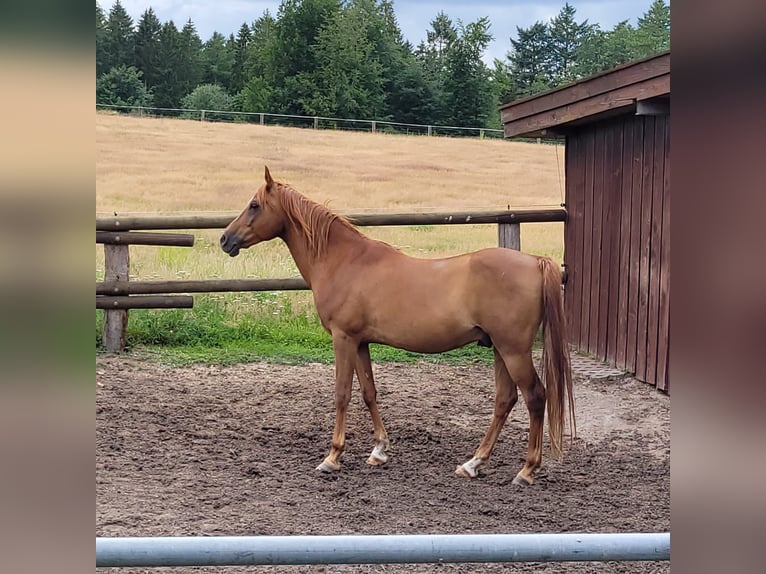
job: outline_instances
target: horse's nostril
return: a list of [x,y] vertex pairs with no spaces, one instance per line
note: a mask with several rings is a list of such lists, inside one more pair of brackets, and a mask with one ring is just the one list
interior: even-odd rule
[[221,235],[220,240],[220,244],[224,246],[227,240],[226,234],[225,233]]

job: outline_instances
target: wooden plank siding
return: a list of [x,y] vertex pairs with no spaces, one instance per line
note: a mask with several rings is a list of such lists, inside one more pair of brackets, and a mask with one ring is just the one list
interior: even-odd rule
[[568,218],[565,231],[565,264],[568,276],[565,292],[565,303],[571,342],[576,348],[634,373],[636,377],[668,391],[669,272],[669,194],[669,116],[641,116],[625,115],[581,126],[567,133],[566,175]]

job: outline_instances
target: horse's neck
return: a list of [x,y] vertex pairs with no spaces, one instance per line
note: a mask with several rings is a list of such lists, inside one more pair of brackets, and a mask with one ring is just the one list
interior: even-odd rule
[[320,257],[310,251],[307,238],[296,226],[289,226],[283,238],[296,264],[301,275],[311,288],[312,280],[319,274],[335,269],[339,263],[347,259],[351,251],[367,238],[348,228],[337,220],[331,223],[329,231],[327,248]]

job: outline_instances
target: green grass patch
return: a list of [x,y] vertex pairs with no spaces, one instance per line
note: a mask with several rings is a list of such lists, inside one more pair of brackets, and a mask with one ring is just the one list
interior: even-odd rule
[[[127,343],[130,350],[175,365],[204,364],[230,364],[263,361],[292,364],[312,362],[332,363],[334,359],[331,338],[324,330],[315,312],[299,313],[293,311],[290,297],[279,294],[257,293],[251,298],[252,304],[243,307],[241,295],[196,295],[194,309],[146,310],[131,310],[128,324]],[[371,345],[372,361],[393,362],[414,362],[419,360],[447,364],[492,364],[493,356],[491,349],[471,345],[442,354],[426,355],[401,350],[382,345]],[[96,311],[96,349],[102,348],[103,312]]]

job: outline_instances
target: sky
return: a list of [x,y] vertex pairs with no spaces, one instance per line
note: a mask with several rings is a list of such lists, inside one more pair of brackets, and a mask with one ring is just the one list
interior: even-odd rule
[[[510,37],[516,37],[516,26],[525,28],[538,21],[547,22],[560,11],[566,0],[474,0],[434,0],[418,1],[394,0],[394,8],[403,36],[415,46],[424,39],[431,22],[440,11],[444,11],[455,23],[459,18],[466,24],[487,15],[492,25],[490,31],[495,39],[490,45],[483,59],[489,64],[495,58],[503,59],[511,46]],[[205,42],[215,30],[227,36],[231,33],[235,34],[243,22],[252,23],[267,9],[276,17],[280,1],[238,0],[121,0],[122,4],[136,23],[146,8],[151,7],[162,22],[173,20],[179,28],[191,17],[201,38]],[[591,23],[599,23],[603,29],[609,29],[622,20],[628,20],[634,25],[650,6],[652,0],[569,0],[576,9],[577,21],[587,20]],[[113,0],[98,0],[106,12],[111,8]]]

